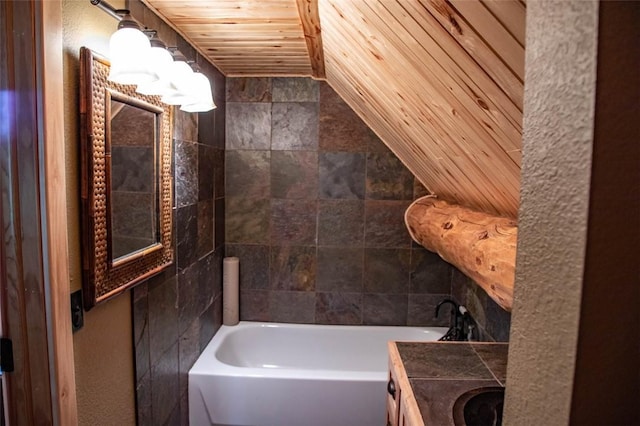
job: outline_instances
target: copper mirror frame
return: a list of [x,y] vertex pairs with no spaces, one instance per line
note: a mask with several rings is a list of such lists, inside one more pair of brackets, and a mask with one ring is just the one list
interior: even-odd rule
[[[160,102],[160,97],[142,95],[135,92],[135,86],[117,84],[107,80],[110,67],[109,61],[84,46],[80,52],[81,175],[82,220],[83,296],[86,309],[117,295],[155,274],[172,264],[174,256],[172,244],[172,205],[173,201],[171,156],[172,150],[172,108]],[[122,170],[138,179],[142,169],[150,169],[148,183],[149,190],[140,196],[148,205],[148,212],[141,215],[149,221],[143,228],[150,226],[152,238],[128,252],[121,246],[116,251],[114,240],[114,222],[127,225],[130,217],[135,219],[128,225],[136,227],[140,216],[140,206],[146,203],[135,200],[136,193],[128,193],[126,200],[135,202],[119,203],[119,209],[130,207],[133,212],[119,212],[119,219],[115,218],[113,207],[120,196],[115,196],[112,183],[115,170]],[[116,110],[114,117],[124,108],[141,111],[148,116],[153,117],[149,135],[138,134],[128,138],[134,146],[139,137],[153,141],[146,160],[148,168],[137,164],[127,155],[113,155],[115,147],[112,135],[123,134],[123,117],[112,132],[112,104]],[[123,158],[130,164],[113,165],[115,157]]]

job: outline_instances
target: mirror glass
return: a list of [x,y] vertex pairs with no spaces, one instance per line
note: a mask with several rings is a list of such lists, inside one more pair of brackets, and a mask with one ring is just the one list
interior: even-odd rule
[[131,105],[112,95],[110,104],[111,114],[110,124],[111,172],[111,203],[110,207],[111,219],[111,258],[115,261],[130,254],[149,247],[159,242],[158,227],[158,213],[156,200],[157,186],[156,180],[157,114],[141,105]]

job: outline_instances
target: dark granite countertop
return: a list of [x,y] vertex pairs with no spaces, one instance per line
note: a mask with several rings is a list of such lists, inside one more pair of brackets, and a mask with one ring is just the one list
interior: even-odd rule
[[437,424],[441,425],[452,424],[450,414],[456,399],[469,390],[481,388],[505,387],[508,343],[452,342],[395,342],[420,412],[426,424]]

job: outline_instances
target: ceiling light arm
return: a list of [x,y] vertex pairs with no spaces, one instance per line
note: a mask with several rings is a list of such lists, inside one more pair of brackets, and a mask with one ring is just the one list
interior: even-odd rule
[[118,9],[115,8],[105,1],[101,0],[89,0],[92,5],[96,6],[105,12],[119,21],[122,20],[122,15],[118,14]]

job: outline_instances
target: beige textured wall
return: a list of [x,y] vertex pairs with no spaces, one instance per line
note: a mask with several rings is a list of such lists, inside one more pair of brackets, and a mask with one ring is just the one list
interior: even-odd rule
[[505,425],[564,425],[569,424],[586,247],[595,97],[598,3],[593,1],[572,0],[554,2],[530,1],[527,5],[527,36],[522,179],[515,295],[511,329],[505,416]]
[[[74,350],[79,424],[84,425],[116,425],[123,426],[135,424],[135,402],[130,293],[128,292],[85,313],[85,327],[74,334]],[[79,160],[79,61],[79,48],[85,46],[108,57],[108,39],[117,27],[117,21],[85,0],[63,0],[64,88],[65,145],[66,157],[70,271],[72,292],[81,287],[80,229]],[[124,0],[109,1],[115,7],[124,7]]]

